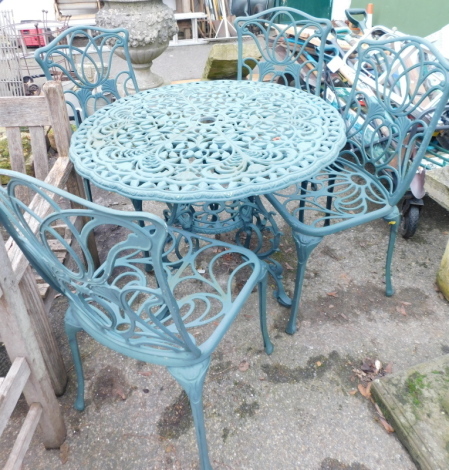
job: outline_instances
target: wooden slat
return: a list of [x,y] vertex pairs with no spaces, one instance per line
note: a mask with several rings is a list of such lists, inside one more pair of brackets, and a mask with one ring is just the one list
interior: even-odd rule
[[33,403],[30,407],[24,422],[18,435],[7,462],[3,468],[3,470],[20,470],[23,459],[28,449],[31,440],[33,436],[42,414],[42,406],[38,403]]
[[[65,104],[65,100],[61,83],[54,81],[44,83],[43,90],[46,96],[46,101],[51,117],[51,122],[54,132],[54,136],[58,154],[59,157],[69,157],[69,149],[72,132],[70,122]],[[63,107],[60,103],[64,103]]]
[[6,377],[0,386],[0,437],[3,432],[22,392],[27,381],[30,375],[30,369],[25,358],[21,357],[17,357],[14,361]]
[[59,346],[55,339],[48,315],[40,295],[39,289],[36,283],[34,274],[29,265],[19,284],[26,307],[30,317],[31,323],[49,375],[55,393],[58,397],[64,393],[68,378]]
[[45,96],[32,96],[28,97],[0,97],[0,126],[4,127],[34,126],[51,125],[51,117],[46,100]]
[[66,430],[59,405],[56,399],[53,389],[35,333],[17,281],[14,275],[4,244],[0,242],[0,285],[4,294],[0,299],[0,308],[2,321],[1,326],[2,339],[8,352],[9,357],[14,361],[16,357],[28,357],[31,374],[23,390],[26,400],[29,405],[33,403],[41,403],[43,412],[39,425],[45,448],[57,448],[64,442],[66,435]]
[[31,145],[34,165],[35,177],[41,180],[45,180],[46,176],[48,175],[49,169],[48,155],[47,150],[47,146],[45,134],[45,130],[43,126],[33,126],[29,128],[31,141]]
[[7,137],[11,168],[15,171],[26,173],[26,169],[25,165],[23,149],[22,142],[21,132],[19,127],[6,127],[6,135]]
[[[26,168],[22,144],[22,139],[21,135],[20,128],[16,127],[6,127],[6,134],[8,143],[9,157],[10,161],[11,169],[22,173],[26,173]],[[29,191],[26,188],[22,187],[18,188],[17,192],[21,200],[23,200],[27,205],[30,201]]]
[[[84,189],[81,177],[74,171],[72,171],[67,181],[67,188],[69,192],[82,198],[85,198]],[[91,232],[87,240],[87,245],[94,264],[97,269],[100,265],[100,260],[96,243],[93,232]],[[84,225],[88,222],[88,218],[79,218],[76,222],[77,229]],[[77,204],[71,203],[72,208],[77,208]]]

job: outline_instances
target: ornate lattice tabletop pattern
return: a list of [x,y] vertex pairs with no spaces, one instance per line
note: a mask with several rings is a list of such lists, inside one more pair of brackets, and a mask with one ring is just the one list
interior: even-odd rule
[[309,177],[334,160],[345,141],[344,124],[337,111],[319,98],[296,89],[269,83],[240,81],[214,81],[185,83],[153,89],[127,97],[99,110],[85,120],[73,136],[70,155],[78,172],[99,187],[119,193],[132,199],[164,201],[170,203],[207,201],[225,201],[269,193]]

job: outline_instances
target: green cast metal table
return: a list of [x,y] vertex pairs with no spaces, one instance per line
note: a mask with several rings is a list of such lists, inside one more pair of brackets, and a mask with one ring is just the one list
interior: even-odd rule
[[[280,234],[272,214],[262,204],[260,196],[283,188],[312,176],[325,166],[333,162],[346,141],[344,124],[337,110],[321,99],[298,89],[270,83],[243,81],[211,81],[183,83],[149,90],[125,97],[97,111],[83,122],[73,136],[69,155],[78,173],[99,187],[129,197],[137,209],[141,209],[143,199],[167,203],[166,221],[197,233],[214,234],[236,230],[236,242],[251,247],[268,263],[270,271],[279,281],[283,268],[269,256],[279,248]],[[290,301],[280,286],[275,295],[281,303],[288,305]],[[268,247],[262,240],[264,233],[271,237]]]

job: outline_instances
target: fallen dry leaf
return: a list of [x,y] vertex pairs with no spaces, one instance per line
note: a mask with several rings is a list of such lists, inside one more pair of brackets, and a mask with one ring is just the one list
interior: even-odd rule
[[371,386],[371,382],[370,382],[365,386],[364,386],[361,384],[358,385],[358,391],[366,398],[370,398],[371,396],[370,390]]
[[143,376],[148,377],[152,375],[152,372],[148,371],[140,371],[142,372],[138,372],[138,374]]
[[409,302],[401,301],[400,303],[405,306],[408,306],[413,305]]
[[239,367],[238,367],[240,371],[244,372],[248,370],[250,365],[248,361],[244,360],[240,362]]
[[401,305],[396,307],[396,311],[402,315],[407,316],[407,313],[403,305]]
[[392,433],[394,432],[394,428],[387,422],[385,418],[380,418],[379,420],[382,425],[384,428],[388,433]]
[[383,414],[380,408],[377,404],[378,403],[374,403],[375,408],[377,413],[379,417],[380,422],[384,428],[388,433],[393,433],[394,431],[393,427],[388,423]]
[[351,395],[354,395],[359,391],[355,389],[354,390],[350,390],[348,393]]
[[63,464],[67,463],[69,455],[69,444],[65,441],[60,447],[60,459],[62,463]]
[[293,270],[295,269],[286,262],[285,263],[285,268],[288,270]]
[[360,368],[363,371],[366,373],[376,373],[376,366],[375,361],[369,358],[365,358],[365,359]]
[[321,367],[322,363],[323,362],[317,361],[316,364],[317,367]]
[[127,398],[126,392],[125,391],[123,385],[119,383],[115,383],[112,389],[112,394],[113,396],[117,396],[122,400],[126,400]]
[[337,292],[330,292],[326,294],[329,296],[336,297],[338,297],[338,296]]
[[394,363],[390,362],[384,367],[384,373],[387,374],[391,374],[393,370],[393,364]]

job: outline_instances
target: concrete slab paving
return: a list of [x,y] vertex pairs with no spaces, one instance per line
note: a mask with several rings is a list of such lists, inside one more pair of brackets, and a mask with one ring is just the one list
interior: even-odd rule
[[[395,433],[386,433],[372,403],[358,392],[359,378],[355,372],[366,358],[377,359],[384,364],[392,363],[394,373],[449,353],[449,304],[435,288],[435,278],[449,234],[449,214],[427,197],[417,235],[408,240],[398,237],[393,264],[395,296],[388,298],[384,295],[383,273],[389,226],[380,221],[325,238],[310,257],[297,333],[293,337],[284,333],[289,311],[269,297],[269,331],[276,350],[270,357],[264,353],[258,324],[257,293],[252,296],[214,355],[204,390],[206,424],[211,460],[215,469],[238,470],[413,470],[417,467]],[[69,431],[64,450],[44,450],[37,433],[22,465],[25,470],[47,470],[52,469],[189,470],[198,468],[197,447],[189,408],[179,386],[164,369],[126,358],[100,346],[86,335],[82,335],[80,347],[85,366],[87,407],[83,413],[74,410],[75,376],[63,328],[64,298],[58,298],[51,312],[51,319],[70,377],[67,392],[59,399]],[[280,258],[285,268],[284,281],[290,294],[294,283],[295,259],[291,236],[281,220],[277,220],[284,231]],[[16,411],[0,445],[0,466],[5,460],[15,434],[27,410],[23,402]],[[94,194],[95,201],[117,208],[131,208],[129,201],[98,189]],[[146,201],[143,209],[161,215],[164,206]],[[100,247],[107,248],[109,233],[97,234]],[[189,51],[195,64],[195,50],[204,46],[190,46]],[[175,72],[172,80],[188,79]],[[239,367],[243,360],[249,363],[249,369]]]

